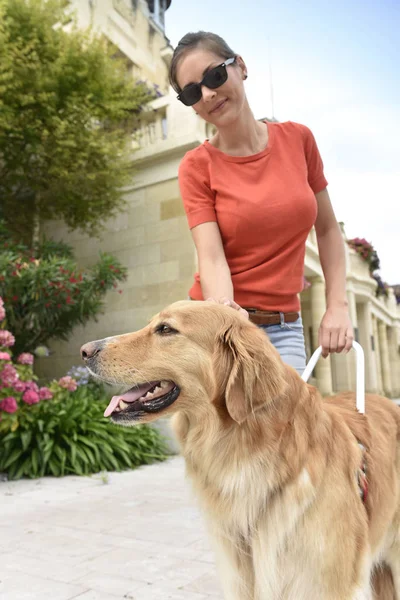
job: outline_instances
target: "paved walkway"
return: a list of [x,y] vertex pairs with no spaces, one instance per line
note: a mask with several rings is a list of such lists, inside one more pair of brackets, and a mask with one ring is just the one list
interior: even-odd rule
[[184,477],[183,460],[177,456],[164,463],[143,467],[135,471],[108,474],[108,481],[104,482],[100,476],[84,477],[47,478],[14,482],[0,482],[0,600],[222,600],[216,577],[213,556],[209,550],[201,518]]
[[47,478],[14,482],[0,482],[0,600],[222,600],[215,572],[213,556],[209,549],[202,521],[184,475],[183,458],[175,457],[166,462],[123,473],[109,473],[104,481],[101,476],[83,477]]

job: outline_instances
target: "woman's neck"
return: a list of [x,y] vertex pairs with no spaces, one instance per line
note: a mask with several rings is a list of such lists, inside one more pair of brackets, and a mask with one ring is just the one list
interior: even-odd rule
[[265,149],[268,143],[268,129],[264,122],[257,121],[254,117],[248,104],[247,104],[236,121],[225,128],[219,128],[217,132],[210,142],[215,147],[225,153],[234,156],[250,156],[258,153]]

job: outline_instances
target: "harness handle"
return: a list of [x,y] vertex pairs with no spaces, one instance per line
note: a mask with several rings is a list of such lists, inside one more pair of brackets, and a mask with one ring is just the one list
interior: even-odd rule
[[[365,371],[364,352],[362,347],[357,341],[353,341],[352,347],[356,352],[356,406],[358,411],[363,414],[365,413]],[[312,355],[301,377],[303,381],[307,382],[322,352],[322,348],[320,345]]]

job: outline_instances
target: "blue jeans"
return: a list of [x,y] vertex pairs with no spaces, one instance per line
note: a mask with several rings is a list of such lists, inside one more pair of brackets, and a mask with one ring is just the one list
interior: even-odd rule
[[289,365],[295,368],[301,376],[306,366],[306,359],[305,344],[302,320],[300,316],[294,323],[284,323],[276,325],[260,325],[259,327],[266,332],[271,342],[278,351],[283,361]]

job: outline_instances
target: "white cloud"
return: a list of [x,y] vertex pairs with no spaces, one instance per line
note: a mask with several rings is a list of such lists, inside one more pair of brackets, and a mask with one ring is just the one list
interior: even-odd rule
[[394,173],[383,175],[379,172],[359,173],[340,170],[333,170],[330,174],[330,178],[333,183],[329,186],[329,190],[338,220],[344,221],[346,233],[349,238],[356,237],[363,237],[372,243],[377,251],[381,261],[381,274],[384,280],[391,284],[400,283],[400,271],[398,243],[400,222],[399,217],[399,207],[400,173]]

